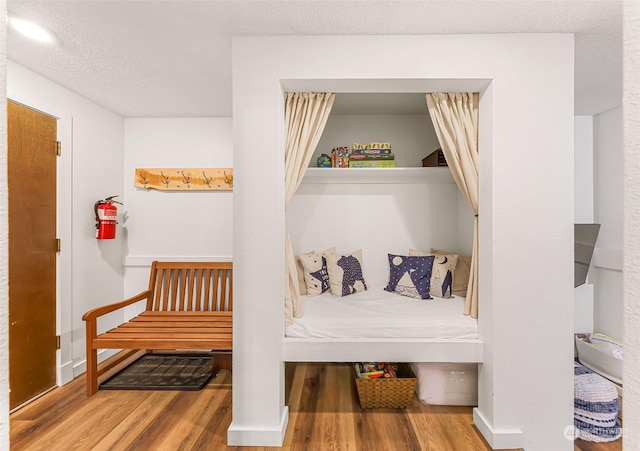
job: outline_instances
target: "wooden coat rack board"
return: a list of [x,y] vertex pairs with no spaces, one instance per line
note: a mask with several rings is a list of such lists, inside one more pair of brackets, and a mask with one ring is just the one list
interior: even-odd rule
[[164,191],[230,191],[233,187],[233,172],[232,168],[136,168],[134,186],[138,188],[163,190]]

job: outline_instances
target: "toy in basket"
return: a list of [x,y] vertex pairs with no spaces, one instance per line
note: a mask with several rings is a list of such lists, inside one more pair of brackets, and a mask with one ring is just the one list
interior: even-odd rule
[[365,409],[372,408],[406,408],[411,405],[416,383],[416,377],[408,364],[374,363],[354,363],[356,385],[361,407]]

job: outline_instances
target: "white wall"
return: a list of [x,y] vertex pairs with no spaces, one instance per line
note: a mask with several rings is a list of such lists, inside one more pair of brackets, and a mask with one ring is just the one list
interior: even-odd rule
[[[198,168],[233,167],[232,134],[232,118],[126,118],[125,123],[124,191],[126,200],[123,208],[127,218],[123,221],[126,272],[125,283],[125,292],[127,296],[136,294],[147,288],[150,262],[155,259],[192,260],[231,259],[232,247],[233,195],[230,191],[165,192],[134,187],[135,168]],[[133,307],[127,310],[127,316],[140,309]]]
[[422,167],[422,159],[440,147],[430,117],[427,113],[427,108],[425,99],[425,114],[399,114],[395,115],[379,114],[334,114],[330,115],[324,131],[312,158],[309,166],[317,167],[317,157],[323,153],[329,155],[332,148],[340,146],[348,146],[351,150],[353,143],[367,144],[373,142],[390,142],[395,156],[396,165],[402,167]]
[[[431,36],[303,37],[244,37],[233,39],[234,107],[234,171],[237,188],[234,192],[234,368],[260,367],[260,374],[234,370],[233,419],[228,435],[230,445],[274,445],[282,442],[289,412],[284,405],[283,364],[282,360],[284,279],[284,90],[309,90],[343,92],[419,92],[461,90],[481,91],[480,110],[480,335],[485,344],[485,359],[480,369],[480,404],[474,417],[478,427],[493,447],[523,447],[528,450],[571,449],[574,445],[564,437],[563,430],[573,423],[573,108],[573,39],[571,35],[437,35]],[[255,148],[270,158],[255,159]],[[523,241],[523,229],[534,239]],[[412,56],[430,54],[429,61]],[[370,61],[385,61],[384,65],[371,65]]]
[[127,260],[150,256],[231,256],[232,208],[233,195],[231,191],[173,191],[147,190],[134,187],[135,169],[145,167],[166,168],[233,167],[231,118],[171,118],[155,119],[127,118],[125,122],[124,190],[127,201],[123,208],[127,216],[122,226],[126,232]]
[[[8,321],[3,319],[8,317],[8,230],[7,163],[6,140],[6,66],[0,64],[0,98],[3,102],[0,106],[0,316],[3,320],[0,325],[0,449],[9,449],[9,398],[8,383],[9,379],[8,370]],[[6,2],[0,5],[0,61],[4,61],[6,57]]]
[[622,106],[594,116],[594,182],[595,194],[594,221],[601,224],[595,251],[592,272],[595,288],[594,311],[594,331],[604,333],[619,339],[623,339],[623,281],[622,266],[624,199],[624,162],[622,114]]
[[[593,165],[594,161],[593,138],[593,116],[576,116],[574,132],[574,162],[575,166],[574,181],[574,223],[593,223],[594,212],[594,174]],[[574,326],[575,332],[584,333],[593,333],[594,311],[594,287],[592,283],[593,269],[588,276],[587,283],[575,288],[575,308],[574,312],[575,318]]]
[[625,62],[623,69],[625,91],[623,97],[624,119],[624,155],[625,171],[624,194],[624,288],[625,305],[624,310],[625,347],[624,380],[624,416],[625,426],[629,425],[623,439],[624,449],[628,451],[640,451],[640,429],[636,425],[640,424],[640,239],[640,170],[640,96],[640,77],[640,2],[624,2],[624,44]]
[[592,223],[594,214],[594,165],[593,132],[593,116],[575,116],[574,153],[575,170],[574,189],[575,194],[574,213],[574,219],[575,223]]
[[[450,232],[457,230],[457,209],[458,189],[452,179],[449,184],[430,184],[426,183],[404,184],[301,184],[286,213],[287,225],[296,254],[323,250],[335,245],[338,253],[346,253],[363,249],[363,273],[368,286],[382,288],[388,283],[388,253],[407,255],[410,248],[429,252],[431,247],[453,251],[458,248],[457,235]],[[466,234],[473,235],[473,227]]]
[[[62,251],[58,258],[59,286],[58,329],[61,339],[59,383],[64,383],[84,371],[85,345],[85,325],[81,318],[88,309],[123,299],[122,228],[118,228],[119,237],[115,240],[99,241],[95,240],[94,202],[111,195],[122,194],[124,129],[122,117],[50,81],[15,63],[7,61],[7,97],[58,117],[58,134],[63,146],[59,161],[58,218],[58,229],[62,242]],[[122,318],[109,318],[98,327],[102,330],[111,327]]]
[[[338,252],[348,252],[362,248],[365,279],[370,286],[381,287],[388,283],[388,268],[387,253],[406,254],[410,248],[429,251],[431,247],[470,254],[473,231],[473,214],[451,178],[448,184],[404,183],[365,184],[357,183],[321,184],[302,183],[287,211],[287,225],[295,252],[302,253],[312,250],[320,251],[335,245]],[[309,166],[315,167],[317,157],[322,153],[330,154],[331,149],[341,145],[351,148],[353,143],[390,142],[397,167],[421,167],[423,158],[440,146],[424,101],[425,114],[358,114],[331,114]]]

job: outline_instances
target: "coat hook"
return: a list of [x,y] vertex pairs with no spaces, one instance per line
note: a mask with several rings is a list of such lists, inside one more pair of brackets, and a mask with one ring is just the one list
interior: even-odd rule
[[183,177],[183,181],[189,188],[190,181],[190,177],[185,176],[184,171],[181,171],[182,177]]
[[225,170],[224,173],[224,178],[225,183],[227,183],[232,189],[233,185],[233,176],[229,177],[227,175]]
[[207,186],[210,187],[210,183],[212,179],[213,178],[207,178],[207,177],[204,171],[202,172],[203,176],[203,179]]
[[168,186],[170,182],[169,178],[168,177],[164,175],[163,171],[161,171],[161,176],[163,180],[162,179],[162,183]]
[[149,182],[147,178],[145,177],[143,172],[141,171],[140,170],[139,175],[140,176],[143,186],[144,184],[144,188],[146,188]]

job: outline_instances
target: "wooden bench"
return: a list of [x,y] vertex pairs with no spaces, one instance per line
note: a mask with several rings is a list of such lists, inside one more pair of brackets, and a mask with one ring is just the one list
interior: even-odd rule
[[[105,365],[98,370],[97,349],[158,350],[201,350],[230,352],[232,348],[232,262],[153,262],[151,267],[149,288],[136,296],[119,302],[91,310],[83,315],[86,327],[87,396],[95,394],[98,388],[98,377],[122,362],[122,358]],[[141,314],[119,326],[104,333],[97,334],[97,319],[102,316],[146,299],[146,308]]]

